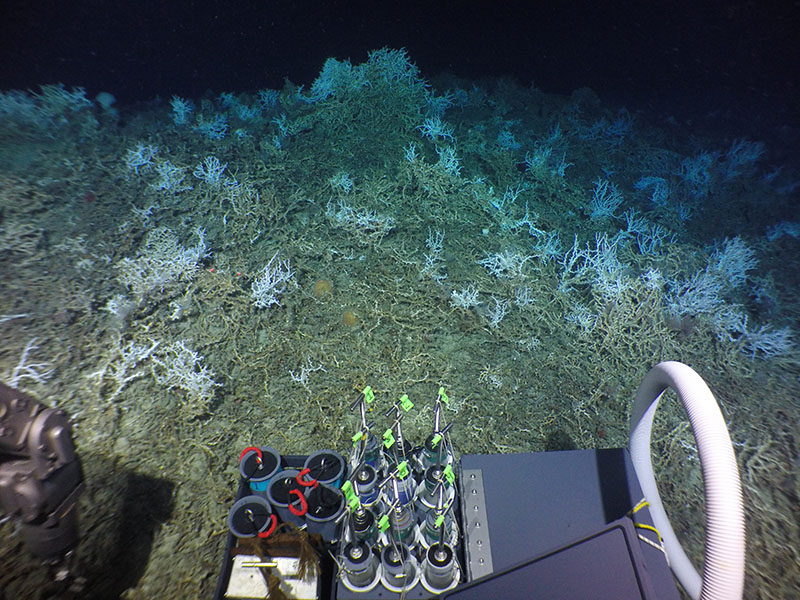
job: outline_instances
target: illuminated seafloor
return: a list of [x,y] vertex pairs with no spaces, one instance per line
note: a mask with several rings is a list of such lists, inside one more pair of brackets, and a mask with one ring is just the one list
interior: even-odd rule
[[[367,384],[376,391],[375,423],[385,427],[384,412],[404,393],[416,404],[404,420],[405,434],[417,444],[428,434],[438,386],[447,389],[453,441],[459,453],[510,452],[626,446],[630,403],[645,372],[659,360],[683,360],[703,376],[723,407],[739,459],[747,509],[748,553],[747,598],[785,598],[800,587],[798,448],[800,224],[790,214],[800,175],[779,167],[764,144],[736,134],[701,137],[674,120],[656,120],[604,103],[588,88],[560,97],[507,80],[424,79],[404,52],[383,49],[360,66],[329,59],[316,82],[242,94],[168,99],[116,109],[109,97],[87,98],[81,90],[58,86],[0,94],[0,369],[1,379],[70,414],[87,484],[80,502],[81,539],[76,558],[90,598],[209,597],[215,585],[227,529],[225,518],[236,489],[238,452],[253,444],[273,446],[290,455],[330,446],[346,453],[359,422],[348,406]],[[677,400],[662,403],[654,446],[661,489],[677,531],[696,560],[702,555],[703,509],[702,482],[693,437]],[[0,527],[2,583],[11,598],[36,598],[44,577],[8,522]]]

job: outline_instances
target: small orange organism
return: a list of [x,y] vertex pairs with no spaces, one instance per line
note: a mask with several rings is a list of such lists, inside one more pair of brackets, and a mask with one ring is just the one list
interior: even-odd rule
[[342,319],[342,323],[347,326],[351,328],[356,328],[359,324],[359,318],[354,312],[350,310],[346,310],[343,314]]
[[316,298],[324,298],[329,296],[332,294],[333,286],[332,281],[325,279],[320,279],[314,284],[313,288],[313,292]]

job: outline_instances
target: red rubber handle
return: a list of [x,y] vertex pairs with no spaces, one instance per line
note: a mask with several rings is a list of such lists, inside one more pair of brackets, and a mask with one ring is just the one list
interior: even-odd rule
[[277,523],[276,514],[270,514],[271,525],[267,530],[263,532],[259,532],[257,537],[262,538],[266,538],[270,536],[274,531],[276,527]]
[[318,485],[318,481],[315,479],[306,480],[302,479],[306,474],[307,476],[310,472],[310,468],[305,468],[301,471],[300,471],[296,478],[298,484],[304,487],[315,487]]
[[289,495],[296,494],[301,504],[301,508],[299,509],[295,508],[293,502],[288,505],[289,510],[296,516],[302,516],[306,514],[308,510],[307,502],[302,493],[299,490],[295,489],[289,492]]
[[239,458],[239,462],[241,462],[247,453],[252,451],[256,453],[258,462],[261,463],[262,461],[262,453],[260,449],[256,447],[247,447],[241,453]]

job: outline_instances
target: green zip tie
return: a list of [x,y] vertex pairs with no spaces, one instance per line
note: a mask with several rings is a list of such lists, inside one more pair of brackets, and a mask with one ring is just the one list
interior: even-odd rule
[[437,433],[433,436],[433,437],[431,441],[431,449],[435,449],[437,445],[442,438],[441,434]]
[[435,523],[435,527],[437,528],[441,527],[445,520],[445,516],[442,514],[436,518]]
[[446,479],[450,485],[453,485],[455,481],[455,474],[452,469],[452,467],[448,464],[445,468],[443,472],[444,475]]
[[387,429],[383,435],[384,445],[387,449],[392,447],[396,441],[394,437],[391,429]]
[[356,495],[353,489],[352,484],[350,480],[346,480],[341,486],[341,490],[347,500],[349,500]]
[[398,470],[398,474],[399,474],[401,478],[405,478],[408,474],[409,473],[407,465],[407,461],[402,461],[402,462],[398,464],[397,468]]
[[390,524],[388,515],[384,514],[380,519],[378,522],[378,526],[381,531],[384,532],[390,527]]
[[405,394],[399,399],[401,407],[407,412],[412,408],[414,407],[414,406],[413,402],[411,402],[407,394]]
[[438,391],[439,396],[443,404],[448,405],[449,405],[449,398],[445,392],[444,387],[440,387]]
[[364,395],[365,402],[368,404],[372,402],[373,401],[375,396],[371,386],[366,386],[363,390],[362,392]]
[[364,436],[364,431],[360,431],[351,437],[352,442],[355,447]]
[[353,512],[357,511],[358,510],[360,506],[360,502],[358,497],[354,495],[348,502],[349,509]]

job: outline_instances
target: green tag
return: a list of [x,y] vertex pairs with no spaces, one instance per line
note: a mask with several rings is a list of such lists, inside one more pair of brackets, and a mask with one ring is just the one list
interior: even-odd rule
[[364,431],[360,431],[351,437],[354,446],[356,446],[360,440],[364,437]]
[[349,509],[350,507],[351,512],[355,512],[360,506],[360,502],[358,497],[354,495],[353,497],[349,499],[348,503]]
[[453,485],[455,480],[455,475],[450,465],[448,464],[445,468],[443,472],[444,475],[446,479],[450,485]]
[[390,527],[390,523],[388,515],[384,514],[380,519],[378,522],[378,526],[381,531],[384,532]]
[[435,521],[435,527],[437,528],[441,527],[446,517],[442,514],[437,517]]
[[444,387],[440,387],[438,393],[441,400],[443,404],[448,405],[449,403],[449,398],[445,392]]
[[401,461],[403,462],[399,463],[397,467],[399,476],[403,478],[407,477],[409,473],[407,465],[407,461]]
[[391,429],[387,429],[383,435],[384,445],[387,449],[392,447],[396,441],[394,437]]
[[435,449],[437,445],[442,438],[441,434],[437,433],[436,433],[432,439],[431,442],[431,449]]
[[348,479],[341,485],[341,490],[345,497],[349,500],[356,495],[353,489],[352,484]]
[[400,404],[403,409],[407,412],[412,408],[414,407],[414,403],[410,401],[407,394],[404,394],[400,399]]
[[365,401],[367,404],[371,403],[374,399],[374,392],[371,387],[372,386],[366,386],[362,392],[364,395]]

